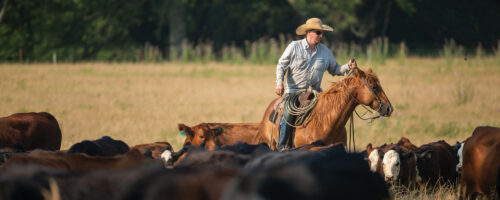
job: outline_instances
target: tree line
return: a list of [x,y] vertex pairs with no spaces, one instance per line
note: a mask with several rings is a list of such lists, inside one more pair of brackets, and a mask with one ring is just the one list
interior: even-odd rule
[[183,48],[202,48],[216,58],[223,58],[228,47],[237,48],[243,56],[249,57],[252,52],[252,44],[262,40],[287,41],[302,38],[295,35],[295,29],[311,17],[318,17],[336,30],[332,33],[325,34],[324,42],[328,44],[344,42],[365,45],[372,43],[376,38],[386,38],[397,47],[402,41],[414,54],[431,55],[435,54],[435,49],[441,49],[446,41],[452,40],[468,49],[475,49],[479,44],[487,51],[496,50],[500,34],[500,24],[494,21],[500,18],[500,3],[496,0],[469,1],[462,0],[318,0],[313,2],[304,0],[140,0],[129,1],[109,0],[38,0],[34,1],[18,0],[0,0],[0,62],[14,62],[22,60],[26,62],[44,62],[52,60],[56,55],[59,60],[71,62],[103,60],[108,61],[128,61],[141,60],[152,52],[161,60],[179,59],[183,53]]

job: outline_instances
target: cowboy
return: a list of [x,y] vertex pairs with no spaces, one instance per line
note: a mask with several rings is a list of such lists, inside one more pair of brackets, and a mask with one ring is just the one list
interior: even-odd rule
[[[320,86],[324,72],[327,71],[332,75],[347,75],[351,69],[357,67],[355,60],[350,60],[348,64],[343,65],[339,65],[335,59],[330,49],[319,42],[323,36],[323,31],[333,31],[332,27],[323,24],[319,18],[309,18],[305,24],[299,26],[296,30],[296,35],[306,35],[304,39],[293,41],[288,45],[278,62],[276,70],[276,86],[275,91],[277,95],[282,96],[285,92],[285,113],[282,119],[278,147],[280,151],[291,146],[285,146],[291,135],[294,130],[288,123],[294,123],[295,116],[289,114],[287,107],[287,103],[286,98],[299,90],[311,87],[318,92],[322,91]],[[286,82],[287,80],[286,89],[283,85],[285,72],[287,72]]]

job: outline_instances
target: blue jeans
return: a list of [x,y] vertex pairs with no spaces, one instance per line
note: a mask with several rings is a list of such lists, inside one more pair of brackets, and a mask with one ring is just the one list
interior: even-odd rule
[[[294,127],[288,125],[285,121],[285,119],[289,122],[287,123],[293,124],[295,121],[296,116],[292,115],[290,115],[287,109],[287,101],[288,96],[285,97],[284,108],[284,115],[281,121],[281,125],[280,134],[278,145],[278,149],[281,150],[285,147],[286,143],[290,141],[290,137],[294,138],[293,137]],[[297,102],[293,102],[297,105],[298,107]],[[292,141],[293,144],[293,140]]]

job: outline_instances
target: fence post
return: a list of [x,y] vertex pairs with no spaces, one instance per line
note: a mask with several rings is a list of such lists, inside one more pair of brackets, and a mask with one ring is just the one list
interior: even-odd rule
[[23,51],[21,47],[19,50],[19,59],[20,63],[23,63]]
[[57,64],[57,56],[56,52],[53,52],[52,56],[53,64]]
[[139,60],[139,62],[143,62],[143,48],[139,48],[138,52],[139,56],[138,54]]

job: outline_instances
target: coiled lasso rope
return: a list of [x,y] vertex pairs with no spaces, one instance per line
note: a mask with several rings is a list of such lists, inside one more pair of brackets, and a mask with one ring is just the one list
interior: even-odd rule
[[288,114],[296,116],[296,120],[293,122],[289,122],[285,117],[283,118],[286,123],[290,126],[297,128],[298,127],[304,127],[310,122],[312,114],[311,113],[313,109],[316,105],[318,100],[318,95],[317,91],[313,90],[312,91],[313,97],[310,101],[310,103],[302,107],[300,107],[296,106],[296,101],[297,103],[300,96],[300,95],[304,93],[309,91],[305,89],[302,89],[292,94],[285,100],[285,104],[287,105],[285,109],[288,111]]

